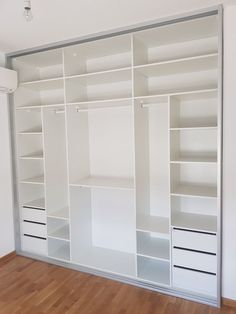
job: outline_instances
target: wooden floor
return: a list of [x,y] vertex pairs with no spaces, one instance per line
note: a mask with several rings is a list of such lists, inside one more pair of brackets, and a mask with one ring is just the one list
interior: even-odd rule
[[230,314],[236,313],[236,309],[225,307],[218,309],[211,307],[173,297],[163,295],[143,289],[120,283],[110,280],[90,275],[22,257],[16,256],[11,260],[6,262],[0,263],[0,314],[26,313],[31,314],[46,313],[53,314],[58,313],[95,314],[124,314],[128,313],[133,314]]

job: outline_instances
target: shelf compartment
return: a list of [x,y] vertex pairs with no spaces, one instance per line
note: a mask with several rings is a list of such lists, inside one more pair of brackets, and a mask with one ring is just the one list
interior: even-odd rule
[[180,185],[173,187],[172,192],[171,190],[171,195],[182,196],[196,197],[211,198],[216,198],[217,196],[217,188],[214,186],[194,185],[188,185],[180,184]]
[[134,64],[137,65],[149,63],[165,61],[178,58],[189,57],[197,55],[213,53],[217,52],[218,47],[217,20],[217,16],[212,16],[204,18],[191,20],[173,24],[166,25],[159,27],[137,32],[134,33]]
[[20,183],[29,184],[38,184],[43,185],[44,183],[44,176],[39,176],[41,177],[36,177],[25,179],[20,181]]
[[169,237],[169,218],[165,217],[158,216],[138,215],[137,220],[137,229],[138,231],[149,232],[153,232],[157,234],[158,234],[159,237],[168,239]]
[[40,80],[45,80],[54,79],[63,76],[62,55],[62,49],[55,49],[57,50],[52,50],[44,52],[35,53],[28,55],[17,57],[13,59],[13,63],[14,69],[18,70],[19,76],[19,82],[24,83],[32,82]]
[[76,186],[90,188],[102,188],[121,189],[134,189],[134,181],[133,179],[123,178],[119,178],[99,177],[87,177],[71,184],[69,185],[74,186]]
[[217,217],[212,215],[205,215],[182,212],[178,213],[173,214],[172,219],[172,226],[186,229],[199,231],[210,232],[217,232]]
[[67,207],[65,207],[61,209],[56,211],[50,212],[48,210],[48,212],[47,216],[51,218],[55,218],[64,220],[68,220],[69,218],[69,208]]
[[36,199],[28,202],[22,203],[22,207],[28,208],[32,208],[45,210],[45,199],[43,198],[38,198],[40,199]]
[[92,75],[70,78],[66,79],[67,103],[73,103],[84,102],[97,101],[112,100],[124,98],[128,98],[132,97],[132,84],[131,80],[132,76],[132,70],[128,69],[118,71],[105,73],[99,73]]
[[52,258],[64,261],[69,261],[70,259],[70,243],[67,241],[52,238],[48,238],[48,256]]
[[170,249],[169,240],[167,239],[158,238],[154,233],[147,233],[138,231],[137,234],[137,254],[141,256],[151,257],[162,260],[169,260],[170,256]]
[[156,260],[152,258],[142,257],[144,256],[139,256],[137,257],[138,277],[146,281],[158,283],[164,285],[170,285],[170,264],[168,261],[164,261]]
[[66,76],[70,75],[89,74],[87,73],[107,71],[126,67],[131,66],[131,37],[129,33],[128,35],[116,36],[112,38],[108,38],[77,45],[71,46],[64,49],[65,59],[65,72]]
[[43,158],[43,145],[42,136],[38,134],[39,135],[22,136],[18,138],[18,156],[19,158],[30,159],[38,159]]
[[65,225],[54,230],[55,231],[48,232],[48,237],[53,238],[61,239],[66,241],[67,239],[69,242],[70,237],[69,236],[69,225],[67,225],[69,224]]

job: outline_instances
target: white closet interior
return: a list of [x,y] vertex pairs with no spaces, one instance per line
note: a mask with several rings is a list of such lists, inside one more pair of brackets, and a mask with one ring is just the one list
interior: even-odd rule
[[219,235],[220,173],[220,129],[221,125],[219,93],[218,15],[206,16],[126,34],[12,58],[13,68],[18,70],[20,84],[14,96],[16,133],[18,193],[20,211],[22,251],[47,256],[54,259],[128,277],[156,287],[160,286],[215,300],[217,296],[218,260],[217,239]]

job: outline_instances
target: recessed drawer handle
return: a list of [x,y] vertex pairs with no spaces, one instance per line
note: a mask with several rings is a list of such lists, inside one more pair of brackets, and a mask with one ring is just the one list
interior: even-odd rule
[[22,220],[25,222],[35,224],[42,225],[46,226],[46,223],[43,223],[29,220]]
[[187,251],[198,253],[205,254],[209,255],[216,256],[216,253],[214,253],[203,251],[193,249],[185,248],[177,246],[173,246],[174,249],[182,250]]
[[28,234],[24,234],[24,236],[38,239],[45,240],[46,240],[46,238],[32,235]]
[[197,272],[211,275],[216,275],[216,273],[204,271],[190,268],[176,265],[173,265],[173,267],[186,270]]
[[216,236],[216,233],[212,232],[200,231],[196,230],[192,230],[181,228],[173,227],[174,230],[184,231],[189,232],[196,233],[205,234],[212,235]]

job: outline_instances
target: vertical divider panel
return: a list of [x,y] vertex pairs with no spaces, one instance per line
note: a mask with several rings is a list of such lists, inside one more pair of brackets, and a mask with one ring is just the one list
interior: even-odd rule
[[170,162],[171,158],[171,132],[170,130],[172,122],[171,119],[171,96],[168,96],[168,139],[168,155],[169,161],[168,159],[169,175],[169,235],[170,233],[169,242],[169,253],[170,259],[169,263],[170,279],[170,286],[172,286],[172,233],[171,231],[172,227],[172,223],[171,216],[172,218],[171,212],[172,208],[171,203],[171,166]]

